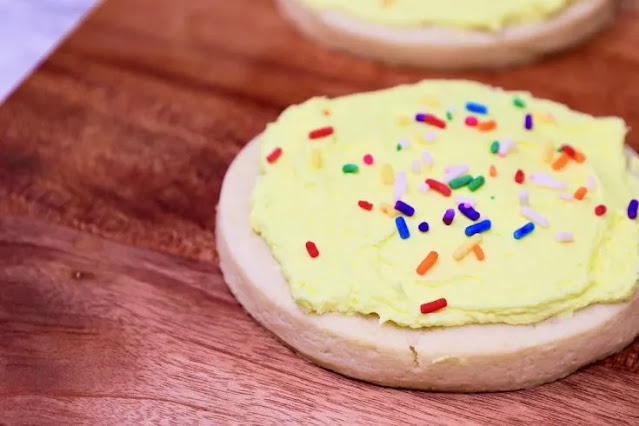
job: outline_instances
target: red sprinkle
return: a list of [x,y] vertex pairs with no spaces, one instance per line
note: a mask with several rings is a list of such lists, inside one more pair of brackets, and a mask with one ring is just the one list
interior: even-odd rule
[[314,242],[310,241],[306,242],[306,247],[307,251],[311,258],[315,258],[319,256],[319,252]]
[[515,182],[519,184],[523,184],[524,180],[525,180],[525,176],[524,172],[520,169],[518,169],[515,175]]
[[365,156],[364,154],[363,160],[366,165],[372,165],[374,161],[374,159],[372,155],[370,154],[366,154]]
[[600,205],[596,206],[594,211],[597,216],[602,216],[606,213],[607,209],[605,205]]
[[266,158],[269,163],[273,163],[277,161],[281,155],[283,151],[281,147],[278,147],[274,149]]
[[447,305],[447,301],[445,298],[441,298],[428,303],[425,303],[420,306],[420,310],[422,314],[426,314],[430,313],[435,312],[446,307]]
[[371,211],[373,208],[373,204],[369,202],[362,200],[361,199],[358,203],[359,207],[360,207],[365,210]]
[[327,126],[329,127],[325,127],[314,130],[309,133],[309,138],[312,139],[316,139],[328,136],[334,133],[334,128],[331,126]]
[[435,126],[439,128],[444,129],[446,128],[446,122],[442,120],[431,114],[426,114],[424,117],[424,122],[431,125]]
[[478,122],[477,118],[473,116],[467,116],[465,120],[465,124],[468,126],[473,127],[477,126]]
[[432,189],[438,192],[447,197],[451,196],[451,190],[448,185],[433,179],[426,179],[426,184]]
[[575,158],[576,154],[576,150],[572,147],[569,145],[564,144],[564,145],[561,146],[562,152],[564,152],[570,157],[573,159]]

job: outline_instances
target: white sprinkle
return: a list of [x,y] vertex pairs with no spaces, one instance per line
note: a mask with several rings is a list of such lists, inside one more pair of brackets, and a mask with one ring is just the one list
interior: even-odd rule
[[418,174],[419,173],[421,169],[421,165],[419,160],[413,160],[412,163],[412,170],[414,174]]
[[527,190],[525,189],[521,189],[519,193],[519,196],[520,206],[528,206],[529,204],[529,194]]
[[572,201],[573,199],[573,195],[563,192],[565,193],[560,193],[559,196],[562,199],[566,201]]
[[476,201],[474,198],[460,195],[456,195],[454,198],[457,204],[467,204],[473,207],[475,207],[476,203]]
[[587,187],[589,191],[593,191],[595,187],[595,181],[594,177],[589,175],[586,179],[586,187]]
[[564,182],[553,179],[551,176],[545,173],[532,173],[530,177],[531,181],[537,185],[546,187],[554,189],[565,189],[566,185]]
[[438,135],[435,131],[429,131],[424,134],[424,137],[425,141],[430,142],[434,140]]
[[511,139],[505,139],[499,143],[499,149],[498,154],[501,158],[507,155],[509,151],[517,149],[515,141]]
[[556,240],[559,242],[570,242],[574,241],[574,238],[573,233],[567,232],[560,232],[556,234]]
[[430,186],[425,182],[421,182],[418,187],[421,192],[428,192],[430,190]]
[[406,174],[404,171],[400,171],[396,173],[396,182],[400,184],[404,187],[406,187],[407,180],[406,178]]
[[469,171],[469,167],[466,165],[458,165],[460,166],[455,166],[449,167],[447,168],[445,176],[443,178],[444,183],[448,183],[454,179],[463,175]]
[[520,213],[525,217],[543,227],[548,227],[549,224],[547,219],[542,216],[531,208],[527,206],[522,206],[520,209]]
[[394,200],[396,201],[400,200],[405,193],[406,192],[405,188],[400,185],[395,184],[394,186],[393,184],[393,192]]
[[456,111],[456,107],[454,106],[450,106],[447,108],[447,112],[450,112],[451,114],[455,112]]
[[409,145],[409,140],[405,139],[404,139],[399,142],[399,147],[400,145],[401,149],[406,149]]
[[433,161],[432,157],[428,151],[423,151],[422,156],[422,162],[423,162],[425,166],[429,167],[432,166]]

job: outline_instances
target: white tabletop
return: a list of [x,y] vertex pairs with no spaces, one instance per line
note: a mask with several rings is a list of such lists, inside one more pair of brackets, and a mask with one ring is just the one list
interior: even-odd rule
[[0,0],[0,104],[11,92],[41,60],[45,58],[52,50],[74,27],[91,7],[97,4],[99,0]]

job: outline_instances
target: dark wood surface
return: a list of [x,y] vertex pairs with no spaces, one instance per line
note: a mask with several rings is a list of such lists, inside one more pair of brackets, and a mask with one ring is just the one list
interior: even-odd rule
[[[337,95],[447,75],[379,65],[321,49],[300,37],[278,16],[269,0],[107,0],[0,108],[0,424],[127,424],[171,422],[175,424],[280,423],[284,421],[308,424],[438,423],[639,424],[639,343],[562,381],[526,391],[481,395],[450,395],[387,389],[353,381],[318,368],[295,356],[244,313],[226,288],[217,265],[212,229],[221,180],[234,154],[284,108],[316,94]],[[454,73],[454,77],[472,78],[512,89],[525,89],[590,113],[620,115],[635,129],[639,128],[639,2],[626,0],[615,24],[583,47],[527,67],[501,72]],[[639,131],[632,130],[627,141],[639,141]]]

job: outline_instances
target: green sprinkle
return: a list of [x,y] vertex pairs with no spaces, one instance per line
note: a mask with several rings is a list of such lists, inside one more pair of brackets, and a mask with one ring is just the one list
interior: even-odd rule
[[499,142],[497,141],[493,141],[490,147],[490,149],[491,153],[495,154],[498,153],[499,149]]
[[480,175],[472,180],[468,185],[469,189],[474,192],[475,191],[481,187],[485,183],[485,179],[484,177]]
[[496,199],[495,198],[494,194],[493,196],[492,194],[490,198],[492,199],[490,200],[492,200]]
[[465,186],[469,184],[473,179],[471,175],[465,175],[454,179],[449,182],[449,186],[453,189],[457,189]]
[[561,153],[562,151],[563,153],[563,147],[560,146],[557,150],[557,152]]
[[519,97],[515,97],[513,101],[513,104],[517,107],[521,108],[525,108],[526,106],[525,102],[520,98]]
[[342,168],[343,173],[357,173],[359,169],[359,168],[356,164],[348,163],[349,164],[345,164]]
[[447,111],[446,114],[447,119],[452,122],[453,116],[451,111]]
[[402,149],[401,143],[398,143],[396,146],[396,150],[399,151],[403,150]]

